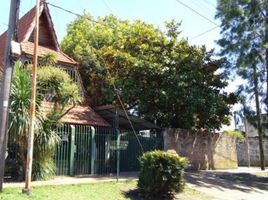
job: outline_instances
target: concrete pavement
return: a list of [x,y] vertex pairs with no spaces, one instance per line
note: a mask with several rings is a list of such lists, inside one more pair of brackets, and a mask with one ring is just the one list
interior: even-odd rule
[[237,168],[239,169],[231,170],[200,171],[198,172],[188,172],[184,175],[188,186],[199,191],[211,196],[217,200],[268,200],[268,171],[264,172],[256,168]]

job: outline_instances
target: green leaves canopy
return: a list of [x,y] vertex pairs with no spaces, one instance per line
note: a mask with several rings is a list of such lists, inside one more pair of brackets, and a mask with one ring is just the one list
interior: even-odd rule
[[[217,18],[221,20],[221,30],[222,38],[217,42],[222,48],[221,54],[228,57],[231,64],[229,67],[244,79],[248,80],[248,85],[241,89],[246,90],[246,93],[253,92],[253,88],[254,68],[256,68],[257,74],[257,79],[261,86],[265,80],[268,85],[268,74],[267,76],[268,62],[265,60],[268,59],[268,17],[267,13],[268,7],[268,1],[258,0],[219,0],[218,2],[216,19]],[[264,88],[259,87],[260,94]],[[266,95],[268,95],[268,86],[267,88]]]
[[167,23],[167,33],[163,32],[151,25],[137,20],[132,22],[119,20],[113,16],[109,16],[104,18],[99,18],[95,24],[92,18],[89,14],[85,14],[77,19],[68,26],[68,33],[61,44],[63,50],[80,63],[80,69],[85,87],[94,105],[98,105],[110,103],[117,103],[117,99],[113,87],[114,83],[118,92],[129,110],[134,110],[137,115],[144,117],[152,121],[157,120],[158,125],[185,128],[189,129],[196,128],[220,128],[222,123],[228,124],[229,104],[233,102],[228,94],[220,92],[226,85],[224,74],[215,75],[215,71],[223,64],[223,60],[212,60],[212,52],[207,52],[204,47],[200,48],[189,45],[187,41],[177,39],[179,32],[178,28],[179,24],[174,21]]

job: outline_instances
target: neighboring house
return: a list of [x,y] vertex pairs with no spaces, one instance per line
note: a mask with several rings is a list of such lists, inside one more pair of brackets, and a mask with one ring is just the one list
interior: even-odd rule
[[[55,157],[55,162],[58,169],[56,174],[61,175],[92,174],[97,173],[111,173],[115,172],[116,151],[114,149],[114,143],[116,140],[116,133],[112,127],[114,121],[111,117],[109,123],[91,108],[85,101],[71,109],[61,120],[65,125],[58,130],[61,139],[61,143],[58,148]],[[39,27],[40,25],[38,56],[41,57],[47,53],[51,53],[55,55],[57,60],[57,67],[61,68],[70,74],[73,80],[80,85],[81,93],[86,97],[78,70],[78,66],[77,62],[62,52],[59,45],[47,4],[43,1],[40,6]],[[32,63],[34,44],[35,10],[35,6],[21,18],[17,24],[17,36],[15,44],[19,51],[13,52],[14,61],[19,60],[24,64],[28,64]],[[127,140],[128,148],[122,155],[120,162],[122,165],[121,171],[138,171],[137,157],[142,153],[139,147],[136,137],[125,130],[122,134],[121,139]],[[162,145],[154,141],[158,141],[156,137],[146,138],[139,136],[142,143],[146,146],[146,151],[157,148]],[[0,65],[3,65],[3,60],[7,31],[0,36]],[[51,102],[43,102],[42,107],[42,111],[47,112],[51,107]],[[145,123],[146,126],[142,126],[143,129],[154,127],[151,124]],[[135,119],[140,126],[142,121]]]

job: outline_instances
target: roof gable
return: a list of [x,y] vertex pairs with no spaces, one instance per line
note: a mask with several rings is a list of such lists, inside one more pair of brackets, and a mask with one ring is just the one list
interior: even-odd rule
[[[59,45],[54,27],[48,6],[46,2],[42,1],[40,6],[39,25],[39,47],[43,49],[38,54],[39,57],[49,52],[55,54],[58,61],[59,62],[70,65],[75,66],[77,65],[76,61],[75,61],[62,52]],[[32,48],[34,40],[34,29],[35,25],[36,7],[34,7],[22,17],[18,20],[17,27],[17,38],[14,39],[21,44],[22,53],[31,56],[33,55],[33,48]],[[0,65],[3,64],[4,56],[4,52],[7,34],[5,31],[0,37]]]
[[[48,47],[55,50],[60,50],[59,45],[57,41],[57,37],[54,28],[50,13],[48,7],[46,3],[42,3],[40,7],[39,26],[39,41],[38,41],[40,46]],[[34,37],[35,17],[35,7],[34,7],[25,15],[19,20],[18,25],[18,42],[34,42]]]

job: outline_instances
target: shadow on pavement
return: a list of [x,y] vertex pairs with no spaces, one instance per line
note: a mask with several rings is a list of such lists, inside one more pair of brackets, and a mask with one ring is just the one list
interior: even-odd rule
[[248,192],[254,191],[255,192],[259,192],[255,190],[257,189],[262,190],[268,190],[268,176],[261,176],[253,174],[247,173],[241,173],[221,172],[202,171],[198,172],[189,172],[185,173],[185,176],[186,182],[192,184],[196,186],[211,188],[216,188],[219,190],[224,191],[224,189],[239,190],[239,191]]

